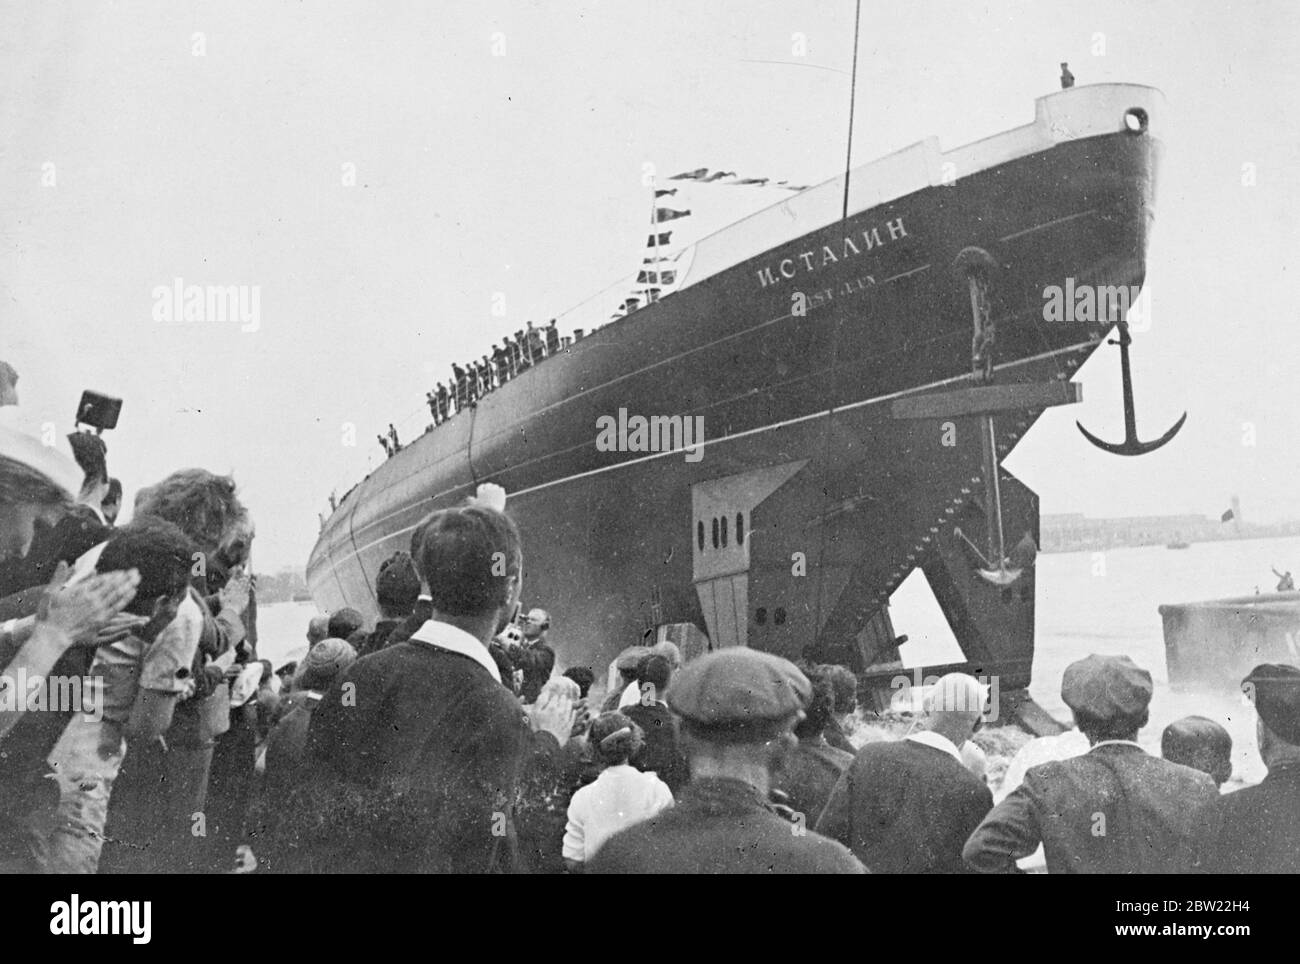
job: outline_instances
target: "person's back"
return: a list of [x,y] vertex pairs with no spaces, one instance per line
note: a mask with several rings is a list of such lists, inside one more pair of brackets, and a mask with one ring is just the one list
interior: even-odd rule
[[804,815],[807,825],[815,826],[838,781],[854,760],[854,754],[832,747],[821,734],[814,737],[801,738],[798,745],[785,762],[783,769],[776,779],[775,786],[787,795],[792,809]]
[[677,725],[670,710],[661,702],[655,702],[649,705],[635,704],[620,711],[638,725],[645,735],[645,745],[632,761],[632,765],[642,772],[654,772],[675,794],[689,781],[689,766],[680,748]]
[[312,714],[322,698],[320,693],[305,691],[298,693],[292,693],[286,698],[283,711],[267,738],[266,753],[266,779],[265,792],[267,796],[279,798],[287,793],[300,781],[307,758],[308,732]]
[[653,773],[639,771],[628,762],[641,746],[643,735],[639,727],[624,714],[617,712],[601,714],[592,724],[588,742],[605,767],[594,782],[577,790],[573,795],[568,808],[562,855],[567,865],[576,870],[592,859],[609,837],[621,830],[653,816],[673,804],[673,794],[662,780]]
[[1185,870],[1193,817],[1197,810],[1218,797],[1214,783],[1205,773],[1149,755],[1134,743],[1098,743],[1089,753],[1066,761],[1050,762],[1028,770],[1023,785],[1000,806],[1014,805],[1018,797],[1031,811],[1041,833],[1049,873],[1170,873]]
[[631,760],[633,766],[644,772],[655,772],[676,794],[690,778],[689,766],[680,745],[678,724],[663,698],[668,689],[673,671],[672,662],[665,656],[653,653],[640,664],[638,672],[639,701],[624,707],[622,712],[640,728],[644,735],[644,744]]
[[818,831],[846,844],[873,873],[962,873],[961,848],[993,804],[988,787],[949,752],[911,739],[870,743],[863,747],[838,783],[815,826]]
[[1193,870],[1200,873],[1300,873],[1300,667],[1288,664],[1258,664],[1242,682],[1242,692],[1250,696],[1256,712],[1256,735],[1260,756],[1269,770],[1262,783],[1213,799],[1197,816],[1193,837]]
[[320,776],[355,785],[364,792],[368,812],[345,818],[333,831],[351,839],[325,840],[313,869],[355,872],[487,872],[509,864],[509,855],[498,852],[503,835],[493,833],[494,813],[505,811],[506,804],[492,801],[513,786],[528,730],[521,708],[507,689],[471,658],[411,638],[357,661],[341,676],[312,715],[307,750]]
[[1195,816],[1193,869],[1199,873],[1252,874],[1300,874],[1300,761],[1273,767],[1261,783],[1223,795],[1211,801]]
[[862,866],[845,847],[812,831],[795,832],[799,829],[775,813],[757,789],[739,780],[719,778],[696,778],[683,789],[674,806],[609,838],[589,866],[589,872],[652,874],[863,873]]
[[815,825],[841,776],[854,760],[854,754],[831,746],[825,737],[825,731],[833,722],[836,710],[835,681],[831,667],[811,664],[804,670],[813,691],[803,717],[793,728],[798,742],[784,762],[780,772],[774,778],[774,788],[785,794],[792,810],[801,816],[807,826]]

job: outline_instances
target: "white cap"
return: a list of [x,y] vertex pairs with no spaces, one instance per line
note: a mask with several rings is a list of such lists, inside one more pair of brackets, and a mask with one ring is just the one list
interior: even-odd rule
[[44,445],[40,439],[11,427],[7,424],[0,423],[0,455],[13,459],[43,474],[67,493],[71,500],[81,491],[84,473],[71,456],[71,447],[62,435],[57,436],[54,445]]

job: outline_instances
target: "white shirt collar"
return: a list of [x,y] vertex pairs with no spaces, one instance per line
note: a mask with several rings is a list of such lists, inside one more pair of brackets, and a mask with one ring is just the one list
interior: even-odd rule
[[1135,747],[1146,752],[1137,742],[1126,740],[1104,740],[1093,744],[1089,752],[1103,746],[1111,745],[1128,746]]
[[928,746],[946,753],[955,759],[959,763],[963,762],[958,748],[947,738],[933,731],[925,730],[909,734],[904,738]]
[[434,620],[428,620],[415,633],[410,636],[410,640],[424,643],[471,658],[486,670],[496,682],[501,683],[500,673],[495,662],[488,653],[487,649],[479,640],[468,633],[454,626]]

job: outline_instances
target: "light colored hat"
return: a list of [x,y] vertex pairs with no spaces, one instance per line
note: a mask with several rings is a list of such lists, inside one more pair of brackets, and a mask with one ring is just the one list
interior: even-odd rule
[[80,490],[85,474],[70,455],[70,448],[62,435],[57,436],[56,445],[45,445],[39,439],[0,422],[0,454],[19,462],[43,474],[67,493],[72,500]]
[[296,668],[294,679],[294,689],[322,690],[330,686],[338,674],[349,666],[358,658],[353,646],[345,640],[337,638],[328,638],[314,645]]

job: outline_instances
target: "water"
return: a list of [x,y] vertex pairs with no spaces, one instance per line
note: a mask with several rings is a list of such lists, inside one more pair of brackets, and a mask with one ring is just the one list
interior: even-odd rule
[[276,668],[290,660],[300,660],[307,650],[306,632],[310,619],[319,613],[313,603],[288,602],[272,604],[263,604],[259,602],[257,612],[258,643],[259,657],[270,660]]
[[[1234,781],[1257,782],[1265,772],[1256,748],[1253,711],[1237,697],[1174,693],[1169,690],[1159,605],[1250,594],[1257,585],[1262,593],[1271,593],[1276,583],[1269,567],[1300,571],[1300,537],[1192,544],[1186,551],[1156,547],[1112,549],[1099,554],[1088,552],[1038,555],[1037,566],[1037,638],[1031,694],[1045,709],[1062,720],[1070,718],[1058,692],[1063,671],[1069,663],[1090,653],[1128,656],[1152,674],[1155,686],[1150,723],[1139,739],[1149,750],[1158,754],[1160,732],[1166,724],[1185,715],[1200,714],[1221,722],[1232,735],[1234,746]],[[258,606],[260,655],[276,664],[301,657],[306,648],[305,627],[317,610],[311,603],[287,603]],[[898,626],[914,640],[908,660],[941,661],[954,655],[943,651],[939,627]]]
[[1067,664],[1089,653],[1128,656],[1151,673],[1155,684],[1150,723],[1139,739],[1150,750],[1158,753],[1160,732],[1169,721],[1195,713],[1220,721],[1232,735],[1234,746],[1234,780],[1256,783],[1265,773],[1256,748],[1254,712],[1239,697],[1176,693],[1169,689],[1159,605],[1252,594],[1257,586],[1262,594],[1272,593],[1277,582],[1270,567],[1300,572],[1300,538],[1287,538],[1198,543],[1183,551],[1149,547],[1057,554],[1039,554],[1037,562],[1036,648],[1031,695],[1057,718],[1069,718],[1058,689]]

